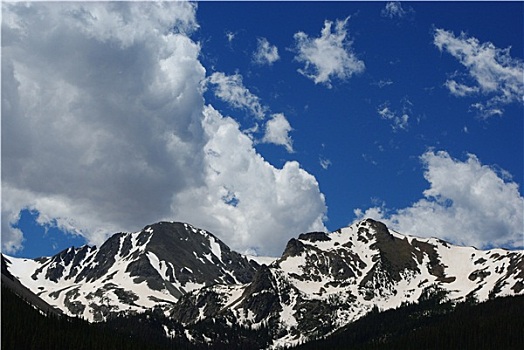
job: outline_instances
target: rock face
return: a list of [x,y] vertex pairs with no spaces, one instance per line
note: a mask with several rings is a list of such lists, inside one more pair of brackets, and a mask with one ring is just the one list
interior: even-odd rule
[[23,284],[48,303],[56,306],[69,315],[80,316],[91,321],[101,321],[110,314],[122,311],[133,312],[140,312],[152,307],[161,307],[168,310],[185,293],[213,284],[239,284],[251,281],[259,265],[232,251],[222,242],[210,233],[182,223],[160,222],[135,233],[118,233],[109,238],[100,248],[93,247],[69,248],[52,257],[33,260],[7,257],[9,272],[15,275]]
[[483,251],[470,247],[457,247],[438,239],[409,237],[389,230],[384,224],[369,219],[329,234],[319,233],[301,234],[299,238],[290,240],[281,258],[270,265],[259,269],[252,283],[245,286],[228,287],[214,286],[185,295],[174,308],[173,316],[177,317],[179,310],[184,309],[187,316],[191,308],[206,311],[192,313],[198,317],[184,317],[179,320],[189,325],[205,318],[225,318],[250,327],[269,325],[274,347],[295,344],[328,334],[361,317],[376,307],[382,310],[398,307],[405,303],[414,302],[436,293],[444,294],[447,298],[458,302],[474,298],[479,301],[498,296],[523,294],[524,254],[520,251],[508,251],[500,249]]
[[455,246],[438,239],[406,236],[390,230],[382,223],[368,219],[331,233],[314,232],[302,234],[289,241],[281,257],[268,265],[260,265],[233,251],[209,232],[195,228],[188,224],[163,222],[145,227],[141,232],[115,234],[99,248],[92,247],[70,248],[52,257],[33,260],[7,257],[1,262],[7,273],[49,304],[62,310],[67,314],[81,316],[92,321],[99,321],[117,312],[141,312],[150,308],[160,309],[166,315],[184,324],[189,339],[204,339],[208,344],[216,338],[213,328],[198,326],[204,324],[219,324],[232,329],[263,329],[273,347],[291,345],[329,334],[361,317],[372,310],[396,308],[404,303],[415,303],[437,293],[452,301],[476,300],[481,301],[499,296],[524,294],[524,252],[499,249],[483,251],[470,247]]

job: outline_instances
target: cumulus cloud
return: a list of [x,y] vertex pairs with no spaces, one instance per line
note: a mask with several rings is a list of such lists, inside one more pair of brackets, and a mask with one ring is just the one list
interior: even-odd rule
[[336,23],[326,20],[321,31],[321,36],[316,38],[310,38],[305,32],[297,32],[294,36],[297,55],[295,56],[295,60],[305,64],[304,68],[298,70],[299,73],[311,79],[317,84],[321,83],[330,88],[332,78],[337,78],[341,80],[347,80],[353,75],[363,72],[365,68],[364,62],[358,59],[352,48],[352,43],[349,39],[346,27],[349,17],[344,20],[337,20]]
[[[284,146],[288,152],[293,153],[292,140],[289,134],[292,128],[283,113],[273,114],[270,119],[266,121],[266,113],[269,108],[261,104],[259,97],[253,94],[243,85],[242,76],[238,73],[230,76],[220,72],[215,72],[206,79],[207,85],[211,84],[216,86],[215,91],[216,96],[227,103],[234,108],[246,110],[260,121],[265,122],[265,133],[262,137],[261,142],[274,144]],[[258,121],[253,127],[244,131],[244,132],[253,136],[259,129]]]
[[398,231],[418,236],[442,238],[458,244],[471,245],[481,248],[488,248],[493,246],[522,247],[524,234],[524,200],[516,183],[509,180],[504,172],[500,173],[492,167],[482,164],[475,155],[469,154],[466,161],[455,160],[445,151],[436,152],[428,151],[420,157],[426,169],[424,176],[431,186],[423,192],[423,197],[411,206],[400,210],[388,210],[385,205],[362,210],[354,211],[358,218],[371,217],[383,221]]
[[[294,162],[286,163],[282,169],[275,168],[257,153],[251,141],[232,119],[223,117],[204,101],[202,88],[206,71],[199,62],[200,46],[187,36],[199,27],[195,20],[195,5],[187,2],[130,2],[62,3],[3,3],[2,34],[2,244],[4,251],[13,253],[23,247],[24,233],[15,227],[22,209],[35,210],[40,224],[54,226],[73,234],[80,234],[91,244],[100,244],[113,232],[137,230],[148,224],[161,220],[181,220],[210,230],[236,249],[258,249],[261,254],[278,253],[284,242],[300,230],[321,229],[326,208],[315,178]],[[247,103],[242,106],[258,116],[264,110]],[[236,95],[225,95],[233,101]]]
[[198,118],[198,109],[204,105],[199,85],[206,72],[198,61],[199,47],[184,34],[196,28],[193,5],[182,3],[163,3],[133,4],[120,2],[99,4],[33,3],[27,6],[17,3],[4,4],[2,28],[2,166],[2,239],[10,242],[10,224],[14,223],[20,210],[26,208],[38,210],[41,221],[55,217],[57,225],[66,230],[72,226],[84,234],[89,242],[98,244],[117,228],[134,228],[152,220],[168,216],[170,198],[164,195],[165,188],[177,190],[204,180],[191,170],[202,162],[198,150],[205,142],[204,133]]
[[472,105],[483,117],[487,117],[498,114],[502,114],[504,106],[511,103],[522,103],[524,98],[524,63],[520,59],[511,57],[510,48],[500,49],[490,42],[482,43],[474,37],[469,37],[463,32],[457,37],[452,32],[437,28],[434,33],[434,43],[441,52],[445,51],[458,60],[466,69],[464,77],[468,84],[462,83],[452,79],[446,81],[445,85],[453,95],[461,97],[468,95],[481,95],[487,97],[486,101],[478,102]]
[[292,232],[304,232],[317,229],[324,230],[323,220],[326,212],[324,198],[314,177],[302,169],[297,162],[286,162],[282,169],[275,168],[254,151],[252,139],[239,131],[239,125],[234,119],[223,116],[211,106],[205,108],[205,129],[210,138],[205,147],[207,168],[206,169],[206,184],[200,187],[190,188],[177,194],[175,202],[180,203],[192,202],[193,206],[181,206],[174,209],[179,217],[183,217],[204,227],[213,228],[227,228],[228,242],[234,247],[243,251],[253,249],[258,252],[277,256],[281,254],[287,240],[294,236]]
[[292,140],[288,133],[293,130],[285,116],[281,113],[276,113],[278,114],[273,114],[271,119],[267,121],[266,126],[265,134],[262,141],[264,142],[271,143],[284,146],[289,153],[293,152]]
[[257,50],[253,53],[253,58],[255,62],[262,65],[265,64],[271,65],[275,62],[280,59],[278,52],[278,48],[275,46],[270,44],[266,38],[259,38],[257,41]]
[[228,75],[222,72],[216,72],[207,78],[207,84],[210,84],[214,86],[214,92],[217,97],[226,102],[235,108],[244,109],[254,116],[259,119],[264,119],[267,108],[261,104],[259,97],[251,93],[244,85],[242,75],[238,74]]

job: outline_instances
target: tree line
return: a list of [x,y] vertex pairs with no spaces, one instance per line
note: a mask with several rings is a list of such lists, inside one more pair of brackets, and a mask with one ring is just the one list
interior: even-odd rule
[[471,300],[454,305],[450,302],[442,302],[439,297],[431,298],[416,304],[408,304],[395,309],[381,312],[377,309],[372,310],[369,314],[338,331],[324,339],[319,339],[297,346],[298,350],[336,349],[353,350],[387,350],[452,349],[524,349],[524,295],[496,298],[479,304]]
[[[81,319],[39,311],[2,285],[1,347],[6,350],[13,349],[37,350],[52,349],[104,350],[173,349],[181,350],[228,349],[259,349],[268,347],[271,341],[271,330],[266,326],[254,329],[237,324],[232,320],[219,319],[204,320],[190,327],[190,331],[198,344],[190,342],[186,335],[187,329],[173,319],[164,316],[161,310],[152,309],[143,314],[117,316],[100,323],[90,323]],[[295,348],[300,350],[325,349],[372,350],[393,349],[524,349],[524,296],[511,296],[478,303],[473,299],[457,304],[444,301],[442,295],[435,293],[421,299],[420,303],[406,304],[396,309],[381,311],[375,308],[367,315],[341,329],[325,339],[312,340]],[[166,337],[164,326],[172,330],[173,337]]]

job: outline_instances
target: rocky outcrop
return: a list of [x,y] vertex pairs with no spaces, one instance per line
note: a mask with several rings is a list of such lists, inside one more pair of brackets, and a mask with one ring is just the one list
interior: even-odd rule
[[79,248],[69,248],[51,257],[32,260],[9,258],[13,263],[24,267],[16,270],[24,273],[15,277],[49,304],[54,305],[70,315],[78,316],[94,321],[99,321],[119,312],[142,312],[152,307],[169,310],[179,298],[188,292],[208,286],[219,284],[231,285],[251,282],[260,265],[233,251],[211,233],[184,223],[160,222],[146,227],[138,233],[118,233],[110,237],[100,248],[86,246]]
[[507,295],[524,294],[524,252],[498,249],[484,251],[469,247],[458,247],[438,239],[407,236],[388,229],[383,223],[368,219],[331,233],[314,232],[301,234],[289,241],[281,257],[268,265],[260,265],[231,250],[211,233],[183,223],[162,222],[147,226],[139,232],[115,234],[100,247],[69,248],[52,257],[32,260],[2,257],[2,278],[25,286],[35,295],[68,314],[80,316],[92,321],[100,321],[120,313],[138,313],[153,309],[183,324],[194,341],[205,342],[207,347],[213,345],[217,335],[216,324],[223,331],[229,327],[245,335],[258,329],[264,330],[259,346],[288,346],[328,335],[374,310],[385,310],[430,299],[437,294],[440,300],[463,301],[481,301]]
[[[281,258],[270,265],[261,267],[250,284],[240,287],[241,293],[230,288],[212,287],[192,293],[191,300],[199,300],[195,305],[204,312],[192,312],[189,304],[175,306],[186,310],[184,321],[190,324],[207,319],[221,319],[251,327],[269,326],[271,336],[275,347],[304,342],[312,338],[322,337],[358,319],[372,310],[384,310],[427,299],[433,295],[454,301],[476,300],[480,301],[499,296],[523,293],[523,252],[513,252],[501,250],[483,251],[470,247],[458,247],[438,239],[407,236],[391,231],[382,223],[368,219],[329,234],[316,232],[303,234],[289,241]],[[206,302],[213,303],[213,307],[207,306]]]

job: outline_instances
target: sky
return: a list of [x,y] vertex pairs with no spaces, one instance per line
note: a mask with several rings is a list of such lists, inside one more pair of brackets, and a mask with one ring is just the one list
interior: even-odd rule
[[524,200],[522,193],[524,173],[524,2],[211,2],[146,2],[2,3],[1,237],[3,253],[24,257],[50,256],[72,245],[100,245],[115,232],[134,232],[161,220],[186,222],[210,231],[238,252],[279,257],[289,239],[310,231],[333,231],[367,217],[385,222],[392,230],[421,237],[438,237],[457,244],[483,248],[524,249]]

